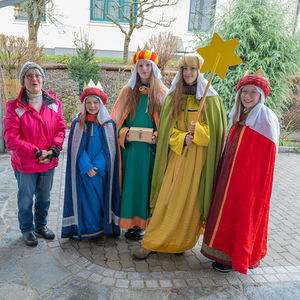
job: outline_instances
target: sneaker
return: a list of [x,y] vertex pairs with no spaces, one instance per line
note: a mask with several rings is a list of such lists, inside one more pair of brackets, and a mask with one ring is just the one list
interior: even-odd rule
[[216,270],[220,272],[227,273],[231,271],[232,269],[232,267],[230,266],[221,264],[217,262],[213,262],[212,265],[212,267]]
[[25,244],[32,247],[37,245],[38,243],[38,241],[34,233],[32,232],[31,232],[27,234],[23,234],[23,239],[24,237]]

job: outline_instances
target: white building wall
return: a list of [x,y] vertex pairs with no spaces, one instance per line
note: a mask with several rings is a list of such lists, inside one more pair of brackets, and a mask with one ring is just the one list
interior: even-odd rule
[[[81,28],[88,32],[90,39],[95,45],[95,49],[101,50],[96,54],[100,56],[117,57],[122,57],[124,40],[125,36],[118,27],[111,22],[90,21],[90,0],[66,0],[62,1],[58,0],[54,0],[55,6],[55,11],[64,16],[58,18],[63,24],[64,33],[47,20],[41,24],[38,34],[38,42],[46,48],[46,53],[53,54],[73,53],[74,45],[74,32],[79,32]],[[129,47],[130,54],[129,57],[135,52],[138,46],[143,46],[152,34],[156,34],[162,31],[171,32],[181,38],[183,42],[183,50],[190,52],[193,51],[193,43],[195,39],[192,33],[188,31],[188,27],[190,3],[190,0],[179,0],[178,5],[152,10],[147,14],[147,18],[154,20],[158,20],[164,12],[164,17],[167,21],[177,16],[177,20],[167,28],[159,26],[152,28],[144,27],[134,30]],[[27,21],[15,20],[13,7],[9,6],[0,9],[0,33],[11,35],[28,37]],[[217,4],[222,4],[227,0],[218,0]],[[128,30],[128,25],[123,25],[126,31]]]

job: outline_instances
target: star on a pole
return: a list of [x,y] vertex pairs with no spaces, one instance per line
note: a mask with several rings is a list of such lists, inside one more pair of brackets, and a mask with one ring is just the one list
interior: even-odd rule
[[[237,38],[225,41],[215,32],[212,38],[211,45],[197,49],[197,51],[201,56],[205,60],[200,70],[202,74],[209,71],[214,71],[221,79],[225,78],[227,71],[230,66],[241,64],[242,62],[241,58],[234,52],[240,39]],[[216,61],[219,54],[219,60],[217,63]]]

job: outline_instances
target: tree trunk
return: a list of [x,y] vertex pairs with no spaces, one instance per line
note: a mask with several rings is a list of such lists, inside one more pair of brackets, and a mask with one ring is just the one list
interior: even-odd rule
[[35,42],[33,43],[37,43],[37,32],[34,22],[34,17],[33,13],[28,13],[28,26],[29,40]]
[[297,6],[295,20],[293,32],[294,35],[295,33],[297,28],[299,15],[300,5],[300,0],[299,0]]
[[128,52],[129,44],[131,39],[131,35],[127,34],[128,35],[125,35],[124,45],[123,52],[123,63],[126,64],[128,63]]

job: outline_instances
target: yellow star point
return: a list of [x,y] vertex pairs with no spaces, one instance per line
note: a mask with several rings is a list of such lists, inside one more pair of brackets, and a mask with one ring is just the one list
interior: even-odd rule
[[[241,58],[234,52],[240,39],[237,38],[225,41],[216,33],[214,33],[213,37],[209,46],[197,49],[197,51],[204,60],[203,64],[200,71],[203,73],[210,71],[214,71],[221,79],[225,78],[227,71],[230,66],[241,64],[242,62]],[[215,61],[218,55],[220,53],[220,60],[215,67]]]

